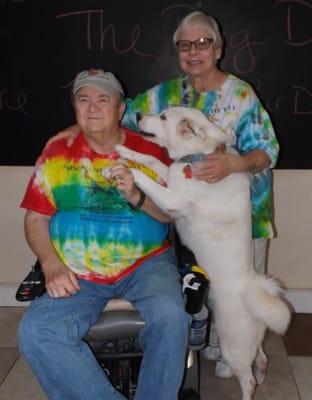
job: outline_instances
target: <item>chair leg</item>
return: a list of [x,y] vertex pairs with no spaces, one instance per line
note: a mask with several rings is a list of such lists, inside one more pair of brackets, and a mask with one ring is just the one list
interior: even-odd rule
[[180,393],[179,400],[200,400],[200,351],[194,351],[190,350],[193,354],[193,361],[192,365],[188,368],[186,367],[184,380],[183,382],[182,389]]

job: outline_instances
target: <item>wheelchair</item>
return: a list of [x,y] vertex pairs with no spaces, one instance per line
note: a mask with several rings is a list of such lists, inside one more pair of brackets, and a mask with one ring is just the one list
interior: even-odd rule
[[[108,303],[95,325],[93,325],[84,339],[92,349],[99,363],[104,370],[114,387],[124,395],[127,400],[134,400],[142,354],[138,340],[138,334],[145,324],[139,313],[130,303],[125,300],[119,299],[112,299]],[[200,400],[200,368],[199,351],[195,350],[189,347],[185,368],[185,374],[182,386],[180,391],[179,400]]]
[[[97,322],[91,328],[84,339],[92,349],[96,358],[115,388],[123,394],[127,400],[133,400],[135,395],[141,361],[143,355],[139,345],[138,335],[145,324],[138,311],[126,300],[118,299],[112,299],[108,303]],[[199,351],[189,346],[186,362],[184,378],[178,400],[200,400],[200,366]],[[38,259],[31,271],[17,289],[16,296],[16,301],[29,301],[41,296],[45,290],[45,279]],[[179,251],[177,253],[179,265],[191,266],[196,262],[193,255],[178,242]],[[198,290],[195,296],[187,296],[196,308],[201,307],[207,294],[208,279],[202,286],[203,291]],[[189,313],[194,314],[188,308],[186,303],[186,309]],[[181,268],[180,273],[184,275]]]

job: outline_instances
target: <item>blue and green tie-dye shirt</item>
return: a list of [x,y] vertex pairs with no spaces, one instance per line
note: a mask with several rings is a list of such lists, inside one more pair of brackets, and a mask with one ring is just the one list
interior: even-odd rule
[[[137,115],[157,114],[169,107],[176,106],[183,106],[197,108],[206,114],[209,119],[228,133],[233,139],[233,146],[242,154],[258,149],[264,150],[271,159],[271,169],[276,164],[279,147],[269,115],[261,104],[254,91],[250,85],[229,73],[227,79],[219,89],[206,92],[198,92],[190,85],[187,77],[181,77],[164,82],[152,88],[132,99],[127,99],[127,108],[122,124],[137,131]],[[252,175],[251,184],[252,213],[253,221],[253,238],[265,237],[270,238],[274,235],[271,220],[271,173],[268,169]]]

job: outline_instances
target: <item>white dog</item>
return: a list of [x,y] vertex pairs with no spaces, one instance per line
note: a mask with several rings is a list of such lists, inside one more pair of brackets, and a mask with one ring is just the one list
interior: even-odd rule
[[[222,354],[238,378],[242,388],[243,400],[251,400],[257,383],[261,383],[265,376],[267,358],[262,349],[262,343],[266,327],[280,334],[285,333],[290,319],[290,310],[281,297],[281,290],[276,280],[256,274],[253,263],[250,192],[249,177],[247,173],[233,173],[220,181],[212,184],[189,178],[187,174],[187,161],[198,154],[208,154],[213,152],[219,144],[227,142],[226,134],[211,122],[198,110],[179,107],[173,107],[156,116],[145,116],[140,122],[140,129],[155,135],[154,141],[167,148],[170,156],[175,162],[168,168],[152,157],[135,152],[119,144],[117,150],[123,158],[146,164],[156,170],[167,181],[167,187],[160,186],[139,170],[132,170],[137,185],[162,209],[173,217],[183,244],[193,251],[200,266],[207,270],[211,283],[211,289],[214,302],[215,323],[219,335]],[[255,368],[252,372],[252,365],[255,360]]]

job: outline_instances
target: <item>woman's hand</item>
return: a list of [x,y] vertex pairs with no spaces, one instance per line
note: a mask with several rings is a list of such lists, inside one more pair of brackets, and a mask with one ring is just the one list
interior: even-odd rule
[[220,153],[213,153],[215,154],[208,155],[204,161],[197,164],[192,165],[192,177],[196,179],[203,180],[209,183],[214,183],[219,181],[232,173],[240,170],[240,166],[242,162],[242,157],[236,154]]
[[242,155],[240,154],[216,153],[206,156],[205,161],[192,166],[192,176],[196,179],[203,180],[209,183],[214,183],[219,181],[234,172],[246,172],[254,174],[260,172],[269,167],[271,161],[267,153],[261,149],[256,149]]
[[67,143],[67,147],[71,147],[75,139],[78,135],[80,131],[80,127],[76,124],[71,126],[51,137],[46,144],[44,148],[44,150],[56,141],[63,139],[65,139]]

